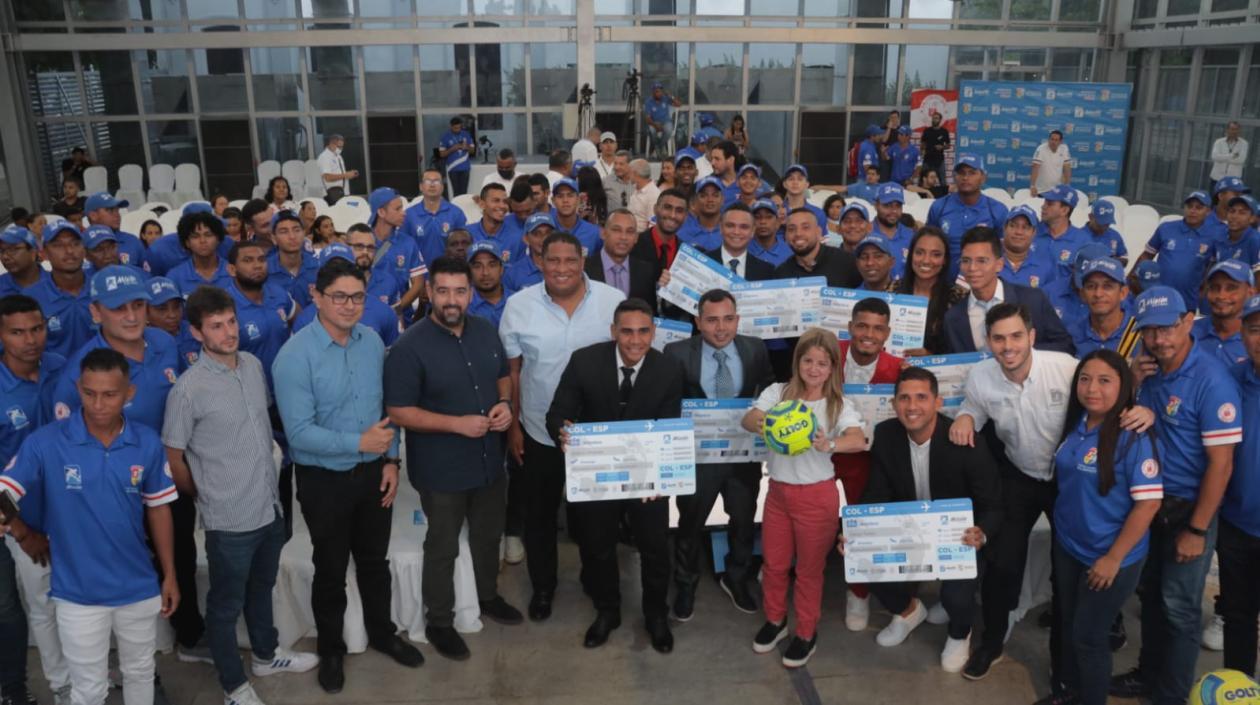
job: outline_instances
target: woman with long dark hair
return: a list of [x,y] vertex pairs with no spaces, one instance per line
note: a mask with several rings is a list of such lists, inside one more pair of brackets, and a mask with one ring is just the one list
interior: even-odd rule
[[929,302],[924,343],[924,348],[905,350],[904,355],[908,357],[938,354],[946,349],[943,321],[946,313],[951,306],[966,297],[969,292],[948,277],[948,258],[949,246],[945,233],[935,226],[923,226],[912,239],[908,248],[909,253],[898,293],[927,297]]
[[277,176],[272,178],[269,182],[266,194],[264,199],[267,204],[272,205],[278,210],[283,209],[295,209],[292,203],[292,194],[290,185],[286,178],[282,176]]
[[1136,403],[1136,381],[1125,359],[1113,350],[1099,349],[1087,354],[1076,368],[1062,436],[1054,467],[1059,491],[1054,510],[1054,579],[1058,602],[1056,619],[1060,620],[1061,677],[1068,691],[1039,701],[1059,705],[1106,705],[1112,665],[1109,630],[1124,603],[1135,591],[1147,555],[1150,525],[1163,498],[1163,482],[1151,432],[1136,433],[1122,429],[1120,415]]
[[594,167],[585,166],[578,170],[576,179],[579,187],[579,216],[591,223],[602,226],[608,215],[608,205],[607,198],[599,172]]
[[326,246],[331,243],[339,240],[332,217],[325,215],[316,216],[307,233],[309,242],[316,251],[321,250]]
[[732,118],[729,126],[724,135],[725,139],[734,143],[741,153],[746,155],[750,144],[744,117],[739,114],[735,114]]

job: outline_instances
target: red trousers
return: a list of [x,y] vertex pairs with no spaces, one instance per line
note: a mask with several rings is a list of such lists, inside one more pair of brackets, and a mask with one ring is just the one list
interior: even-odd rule
[[[870,452],[865,452],[847,454],[833,454],[832,458],[835,477],[841,481],[845,494],[846,502],[850,504],[857,504],[861,502],[863,493],[869,479],[870,467]],[[854,584],[850,583],[848,587],[850,592],[856,597],[865,599],[869,594],[869,587],[865,584]]]
[[790,570],[795,560],[794,602],[796,621],[796,634],[807,641],[813,637],[820,617],[825,565],[830,551],[834,550],[839,523],[840,494],[834,479],[807,485],[792,485],[771,480],[763,513],[762,537],[764,558],[762,586],[764,607],[767,621],[778,624],[786,617]]

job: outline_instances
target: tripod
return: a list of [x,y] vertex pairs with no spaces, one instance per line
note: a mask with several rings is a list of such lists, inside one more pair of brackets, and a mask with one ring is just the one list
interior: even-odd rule
[[593,126],[595,122],[592,104],[592,98],[596,91],[590,87],[589,83],[585,83],[580,90],[580,96],[578,122],[578,133],[574,138],[579,140],[583,138],[586,134]]
[[627,74],[623,84],[623,97],[626,101],[624,114],[626,127],[632,136],[632,143],[637,150],[641,137],[640,130],[640,121],[638,117],[641,95],[639,87],[641,74],[636,68]]

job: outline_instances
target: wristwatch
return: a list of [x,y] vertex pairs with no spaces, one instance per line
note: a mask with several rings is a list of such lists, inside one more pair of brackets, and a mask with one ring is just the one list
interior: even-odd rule
[[398,466],[401,464],[401,459],[396,457],[382,457],[383,464],[392,464]]
[[510,408],[512,404],[512,403],[510,399],[506,398],[501,398],[497,400],[495,406],[499,403],[505,403],[509,405]]
[[1194,535],[1200,537],[1206,537],[1208,532],[1204,529],[1200,529],[1189,524],[1186,524],[1185,530]]

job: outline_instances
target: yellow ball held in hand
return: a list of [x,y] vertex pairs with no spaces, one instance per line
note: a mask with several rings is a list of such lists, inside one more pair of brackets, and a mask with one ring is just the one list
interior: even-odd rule
[[1260,685],[1243,673],[1236,670],[1222,669],[1206,673],[1191,689],[1189,701],[1191,705],[1260,705]]
[[762,434],[767,446],[772,452],[783,455],[794,456],[804,453],[812,446],[813,438],[820,425],[813,411],[803,402],[796,400],[786,400],[777,404],[766,413],[763,423]]

